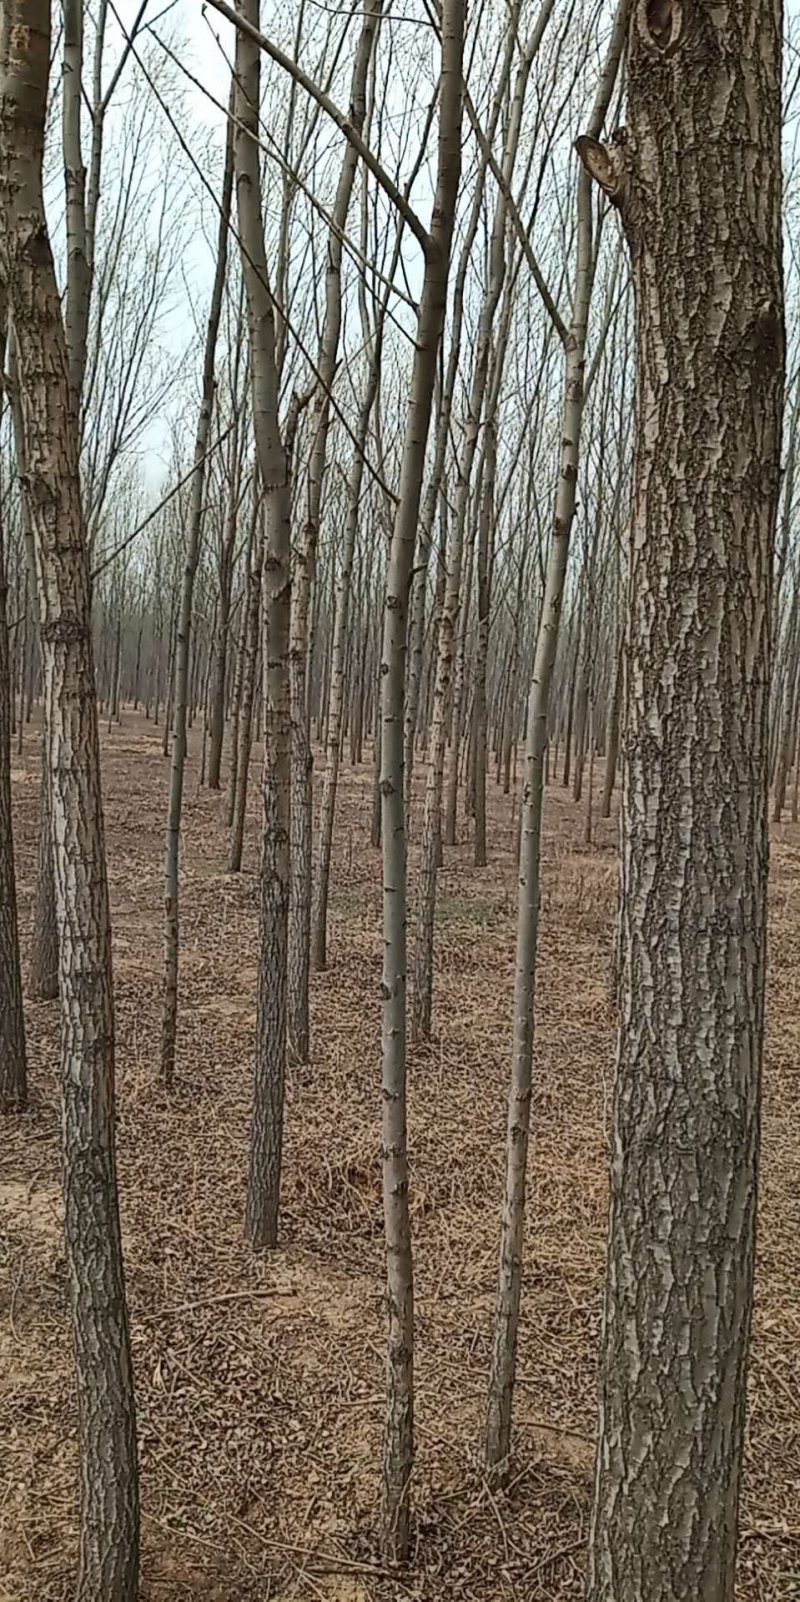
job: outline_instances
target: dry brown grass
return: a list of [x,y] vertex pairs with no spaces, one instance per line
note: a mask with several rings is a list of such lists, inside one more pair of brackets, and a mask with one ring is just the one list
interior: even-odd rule
[[[120,1182],[137,1387],[143,1490],[142,1602],[310,1598],[354,1602],[375,1598],[565,1599],[582,1596],[606,1201],[606,1121],[615,1025],[606,990],[615,881],[612,825],[602,825],[595,848],[582,847],[582,817],[556,783],[548,791],[531,1179],[512,1484],[501,1497],[484,1486],[477,1449],[484,1404],[500,1191],[514,947],[514,884],[511,806],[491,785],[491,867],[475,871],[467,842],[445,857],[437,934],[436,1041],[410,1061],[410,1115],[418,1311],[415,1563],[399,1578],[381,1574],[373,1542],[383,1403],[382,1227],[378,1163],[380,914],[378,857],[369,849],[369,773],[344,770],[331,919],[330,969],[313,983],[313,1062],[289,1081],[281,1250],[255,1262],[241,1243],[257,953],[254,804],[243,877],[226,877],[222,798],[198,789],[196,763],[189,768],[184,827],[181,997],[177,1089],[170,1100],[157,1087],[162,834],[167,782],[157,731],[129,712],[103,745],[118,1019]],[[75,1419],[58,1202],[57,1006],[29,1006],[31,1111],[4,1126],[0,1170],[0,1597],[5,1602],[59,1602],[71,1595],[76,1555]],[[750,1602],[800,1597],[800,1065],[800,827],[778,829],[773,854],[770,998],[758,1297],[743,1508],[740,1596]],[[23,928],[33,888],[39,748],[30,734],[14,780]]]

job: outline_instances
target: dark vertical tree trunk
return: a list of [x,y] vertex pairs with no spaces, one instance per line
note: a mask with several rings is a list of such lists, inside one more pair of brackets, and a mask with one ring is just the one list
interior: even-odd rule
[[612,1145],[612,1191],[589,1591],[592,1602],[733,1602],[753,1275],[764,991],[767,860],[767,740],[773,543],[779,486],[783,375],[783,303],[781,273],[781,20],[779,0],[733,0],[702,8],[665,0],[633,9],[628,45],[628,140],[610,146],[579,140],[581,158],[619,207],[631,250],[636,304],[637,421],[629,556],[622,834],[620,1029]]

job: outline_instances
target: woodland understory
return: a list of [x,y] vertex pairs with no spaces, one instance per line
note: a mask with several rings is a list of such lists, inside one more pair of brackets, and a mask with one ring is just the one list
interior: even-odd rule
[[[154,1083],[161,959],[159,858],[165,778],[160,729],[126,707],[102,745],[118,1028],[120,1187],[141,1446],[142,1602],[424,1599],[561,1599],[583,1597],[606,1219],[607,1122],[614,1054],[615,1010],[607,998],[616,884],[616,812],[586,847],[583,812],[557,778],[548,787],[529,1221],[511,1478],[504,1492],[488,1489],[479,1452],[496,1262],[514,934],[513,801],[490,781],[491,864],[475,870],[468,824],[459,816],[459,845],[446,849],[437,917],[438,984],[432,1043],[411,1053],[409,1090],[417,1301],[418,1444],[414,1562],[399,1578],[386,1575],[375,1545],[377,1473],[384,1409],[384,1276],[377,1101],[380,861],[370,844],[371,764],[344,767],[334,852],[330,969],[312,979],[312,1061],[289,1073],[281,1247],[256,1258],[242,1242],[257,956],[257,796],[249,805],[244,875],[227,875],[223,797],[198,786],[201,732],[190,735],[185,824],[184,943],[178,1082],[169,1097]],[[75,1402],[60,1228],[57,1003],[28,1003],[30,1111],[6,1127],[0,1159],[0,1441],[0,1594],[5,1602],[59,1602],[71,1596],[77,1549]],[[770,959],[759,1256],[737,1596],[744,1602],[786,1602],[800,1593],[800,1436],[796,1405],[800,1373],[800,824],[772,827]],[[22,930],[35,884],[39,731],[30,725],[12,768]]]

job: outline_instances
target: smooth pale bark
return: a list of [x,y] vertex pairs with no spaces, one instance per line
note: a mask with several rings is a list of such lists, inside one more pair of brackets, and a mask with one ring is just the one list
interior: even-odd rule
[[606,725],[604,786],[601,807],[601,816],[605,819],[610,817],[612,796],[615,782],[619,749],[620,714],[623,672],[623,658],[621,642],[616,653],[616,663]]
[[401,1560],[408,1555],[410,1527],[410,1485],[413,1462],[413,1281],[406,1118],[406,854],[403,782],[405,665],[409,595],[414,561],[421,491],[439,348],[445,319],[450,252],[461,166],[461,106],[464,0],[444,0],[441,21],[441,64],[436,185],[420,302],[400,473],[399,498],[391,539],[384,613],[381,670],[381,826],[383,866],[382,1083],[382,1166],[387,1265],[388,1345],[387,1356],[387,1410],[383,1464],[382,1545],[386,1558]]
[[171,1087],[174,1077],[177,1022],[179,956],[179,874],[180,834],[187,739],[187,710],[194,588],[200,550],[204,501],[205,469],[215,390],[215,358],[227,264],[228,237],[233,185],[233,133],[230,121],[228,125],[218,232],[216,264],[206,331],[200,410],[197,423],[181,593],[175,642],[173,742],[165,845],[162,1004],[160,1075],[165,1085]]
[[780,822],[794,753],[797,715],[798,694],[800,690],[800,653],[798,649],[798,601],[800,597],[800,589],[795,581],[788,632],[788,644],[782,707],[779,752],[775,777],[773,818],[774,822]]
[[327,964],[327,914],[335,809],[342,741],[346,677],[345,673],[352,570],[359,517],[364,458],[368,429],[379,378],[382,340],[378,337],[371,361],[366,393],[361,405],[356,430],[356,440],[348,484],[346,520],[337,583],[331,670],[330,700],[326,746],[326,763],[320,812],[317,871],[315,876],[312,928],[311,960],[315,971],[323,971]]
[[[492,1329],[492,1346],[485,1442],[486,1466],[492,1476],[502,1472],[510,1447],[521,1286],[525,1194],[532,1080],[536,963],[540,898],[540,863],[544,776],[550,697],[556,655],[570,536],[574,517],[584,399],[585,342],[596,259],[592,247],[590,179],[582,170],[577,184],[577,244],[572,316],[564,348],[565,386],[560,465],[543,600],[528,701],[523,792],[520,817],[519,880],[512,1057],[506,1144],[506,1172],[501,1221],[498,1281]],[[629,0],[620,0],[590,121],[595,137],[601,131],[615,83],[626,30]]]
[[260,77],[260,49],[253,35],[259,24],[259,0],[240,0],[239,11],[250,31],[236,30],[236,114],[235,161],[237,206],[249,329],[254,431],[264,509],[264,551],[262,581],[264,761],[262,771],[263,828],[260,873],[260,939],[254,1089],[245,1233],[255,1251],[274,1246],[277,1241],[282,1151],[287,1029],[287,960],[289,880],[291,728],[289,669],[290,571],[289,461],[279,424],[275,318],[265,250],[257,138]]
[[84,0],[64,0],[63,9],[62,128],[66,207],[67,286],[66,291],[65,326],[68,352],[70,405],[75,428],[80,430],[80,408],[86,361],[91,276],[88,251],[85,202],[86,173],[82,155],[81,131]]
[[[311,441],[306,511],[293,570],[290,651],[292,730],[291,866],[289,928],[288,1011],[289,1042],[298,1061],[307,1062],[309,1053],[309,978],[311,918],[312,779],[313,761],[310,744],[307,699],[308,612],[315,568],[330,419],[330,393],[337,367],[341,321],[341,294],[342,236],[347,220],[358,161],[355,146],[348,139],[342,161],[328,234],[325,285],[325,313],[317,361],[318,382],[312,403]],[[367,0],[351,78],[348,124],[360,136],[365,121],[367,78],[383,0]]]
[[30,511],[35,541],[45,688],[45,740],[51,784],[53,850],[60,952],[65,1239],[78,1391],[80,1488],[81,1492],[79,1602],[134,1602],[138,1575],[138,1487],[134,1408],[115,1167],[114,1024],[110,929],[101,796],[97,705],[92,647],[89,563],[80,493],[77,431],[70,411],[67,349],[42,193],[42,168],[50,50],[50,0],[14,0],[3,8],[0,32],[0,272],[7,286],[17,342]]
[[[447,843],[454,843],[464,677],[467,607],[462,607],[462,568],[473,472],[489,376],[494,322],[506,275],[506,245],[507,191],[513,176],[521,130],[526,91],[532,65],[552,9],[552,0],[545,0],[516,74],[505,139],[501,171],[503,182],[496,199],[489,256],[489,279],[480,314],[462,450],[459,454],[453,527],[448,556],[447,579],[437,638],[436,665],[417,902],[412,1029],[413,1039],[427,1039],[431,1032],[434,930],[437,878],[442,832]],[[443,831],[441,818],[447,722],[451,693],[452,701],[449,778]],[[469,569],[465,592],[470,595]],[[457,676],[452,686],[454,662]]]
[[496,431],[493,417],[488,423],[484,446],[485,461],[478,542],[477,577],[477,631],[473,720],[474,732],[474,814],[475,820],[474,863],[477,868],[487,865],[486,814],[487,742],[487,709],[486,682],[489,636],[494,524],[494,490],[496,451]]
[[[410,829],[414,762],[421,686],[423,677],[426,600],[429,562],[433,543],[433,527],[440,496],[450,435],[453,398],[458,374],[461,346],[466,282],[476,237],[482,216],[489,163],[489,148],[494,138],[507,95],[510,75],[517,43],[520,5],[517,0],[510,12],[504,52],[486,131],[486,143],[476,177],[470,211],[461,244],[453,281],[447,366],[435,409],[436,428],[432,467],[428,479],[420,517],[419,545],[414,568],[410,612],[405,719],[405,796],[407,837]],[[438,622],[432,638],[437,638]]]
[[628,138],[607,147],[581,139],[581,156],[620,209],[631,252],[636,309],[637,407],[626,629],[625,752],[622,796],[620,1027],[612,1136],[611,1197],[597,1462],[590,1546],[590,1602],[733,1602],[751,1308],[752,1304],[765,968],[767,856],[767,742],[774,531],[779,493],[783,388],[783,299],[781,265],[781,17],[779,0],[739,0],[704,9],[701,32],[686,26],[677,4],[634,10],[628,39]]
[[242,661],[242,684],[232,732],[232,746],[230,814],[229,872],[240,872],[241,866],[252,736],[259,645],[263,542],[261,499],[258,493],[254,505],[248,552],[240,654]]
[[472,592],[472,581],[477,520],[473,512],[468,522],[465,557],[464,602],[459,611],[449,719],[450,739],[447,749],[444,788],[443,818],[439,830],[439,841],[455,846],[457,838],[456,820],[467,682],[466,671],[466,648]]
[[[219,592],[209,689],[210,710],[209,719],[208,783],[210,789],[219,790],[225,718],[225,701],[228,655],[228,644],[234,552],[238,521],[241,462],[239,447],[239,417],[237,409],[228,452],[228,503],[224,531],[221,539],[218,562]],[[238,378],[234,375],[234,395]]]

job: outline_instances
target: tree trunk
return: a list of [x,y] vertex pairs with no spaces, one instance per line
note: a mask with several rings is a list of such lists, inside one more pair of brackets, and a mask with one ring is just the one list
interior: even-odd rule
[[[291,726],[289,670],[290,568],[289,463],[278,420],[278,381],[274,311],[265,249],[258,143],[260,50],[252,36],[237,29],[235,170],[242,267],[248,310],[254,431],[265,514],[262,609],[263,647],[264,757],[262,775],[263,825],[260,877],[260,941],[254,1091],[245,1233],[255,1251],[276,1245],[277,1239],[281,1173],[287,1025],[287,960],[289,881]],[[260,0],[240,0],[239,12],[245,22],[258,29]]]
[[387,1356],[387,1413],[384,1445],[382,1543],[386,1558],[401,1561],[408,1555],[410,1528],[410,1482],[413,1463],[413,1372],[414,1308],[406,1117],[406,855],[403,783],[405,662],[409,594],[413,568],[421,490],[438,355],[445,318],[450,251],[461,166],[461,102],[464,0],[444,0],[442,8],[437,180],[420,302],[400,474],[399,499],[391,540],[384,615],[381,672],[381,771],[383,879],[382,1069],[382,1172],[387,1261],[388,1344]]
[[[564,343],[565,386],[559,475],[541,615],[528,701],[523,795],[520,816],[519,880],[512,1059],[506,1142],[506,1173],[501,1222],[498,1283],[493,1321],[491,1362],[485,1443],[487,1469],[494,1476],[501,1472],[509,1454],[520,1301],[526,1176],[531,1097],[536,965],[540,900],[540,866],[544,765],[548,733],[549,700],[556,657],[570,535],[574,516],[584,398],[585,345],[595,262],[592,249],[591,192],[587,174],[579,174],[577,190],[577,240],[572,322]],[[591,127],[600,133],[613,89],[624,40],[628,0],[620,1],[592,113]]]
[[732,1602],[753,1276],[764,990],[767,859],[767,735],[773,542],[779,489],[783,374],[783,304],[781,274],[781,23],[779,0],[725,0],[686,22],[677,3],[634,9],[628,50],[628,140],[605,148],[592,139],[578,141],[582,159],[619,206],[631,249],[636,307],[637,420],[628,585],[622,838],[621,1011],[612,1143],[611,1195],[598,1450],[590,1550],[590,1602]]
[[[307,700],[308,609],[316,558],[330,416],[330,394],[338,358],[341,318],[341,283],[342,243],[358,162],[355,146],[348,139],[339,176],[328,237],[325,288],[325,314],[317,363],[319,378],[312,409],[312,446],[308,474],[307,511],[293,573],[290,660],[292,707],[292,793],[288,1003],[289,1040],[298,1061],[307,1062],[309,1053],[309,1023],[308,1000],[311,921],[312,761]],[[366,114],[366,82],[383,0],[367,0],[350,85],[349,125],[360,134]]]
[[69,402],[67,349],[42,193],[42,168],[50,50],[50,0],[12,0],[3,8],[0,49],[0,272],[7,285],[17,341],[30,513],[36,545],[45,690],[45,744],[51,781],[53,851],[60,950],[65,1237],[78,1392],[81,1509],[79,1602],[134,1602],[138,1575],[138,1487],[134,1407],[115,1167],[114,1025],[110,929],[101,796],[97,704],[92,645],[89,565],[80,493],[77,433]]
[[200,550],[204,497],[205,468],[215,391],[215,356],[227,264],[228,234],[233,185],[233,127],[228,123],[218,235],[216,265],[206,332],[200,413],[197,422],[180,607],[176,636],[174,672],[174,725],[165,849],[161,1053],[161,1077],[167,1088],[173,1084],[175,1063],[179,952],[179,868],[180,834],[187,736],[187,708],[194,586]]
[[236,784],[229,856],[229,872],[238,873],[241,869],[253,727],[261,609],[261,592],[263,561],[263,532],[260,511],[249,563],[247,581],[245,658],[240,712],[238,722],[238,747],[236,761]]
[[483,486],[483,500],[480,517],[477,568],[477,620],[478,628],[475,671],[475,693],[473,719],[474,735],[474,815],[475,820],[474,865],[481,868],[487,865],[486,816],[487,749],[487,713],[486,680],[489,638],[491,581],[494,517],[494,491],[496,440],[494,420],[488,423],[484,448],[486,457]]
[[[46,744],[43,737],[36,883],[28,965],[27,992],[32,1000],[47,1001],[56,999],[59,993],[58,978],[58,935],[52,855],[51,809]],[[38,657],[42,656],[34,540],[28,499],[25,442],[18,369],[16,338],[9,340],[9,394],[17,472],[20,490],[20,507],[26,554],[28,589],[34,615]]]
[[[9,644],[6,613],[7,590],[4,552],[3,531],[0,526],[0,1113],[24,1109],[27,1097],[25,1028],[22,996],[11,807],[11,712]],[[4,348],[5,305],[0,303],[0,357]]]
[[620,708],[622,690],[623,662],[621,644],[617,651],[615,672],[606,728],[606,741],[604,785],[600,816],[605,819],[610,817],[612,798],[616,775],[619,745]]

